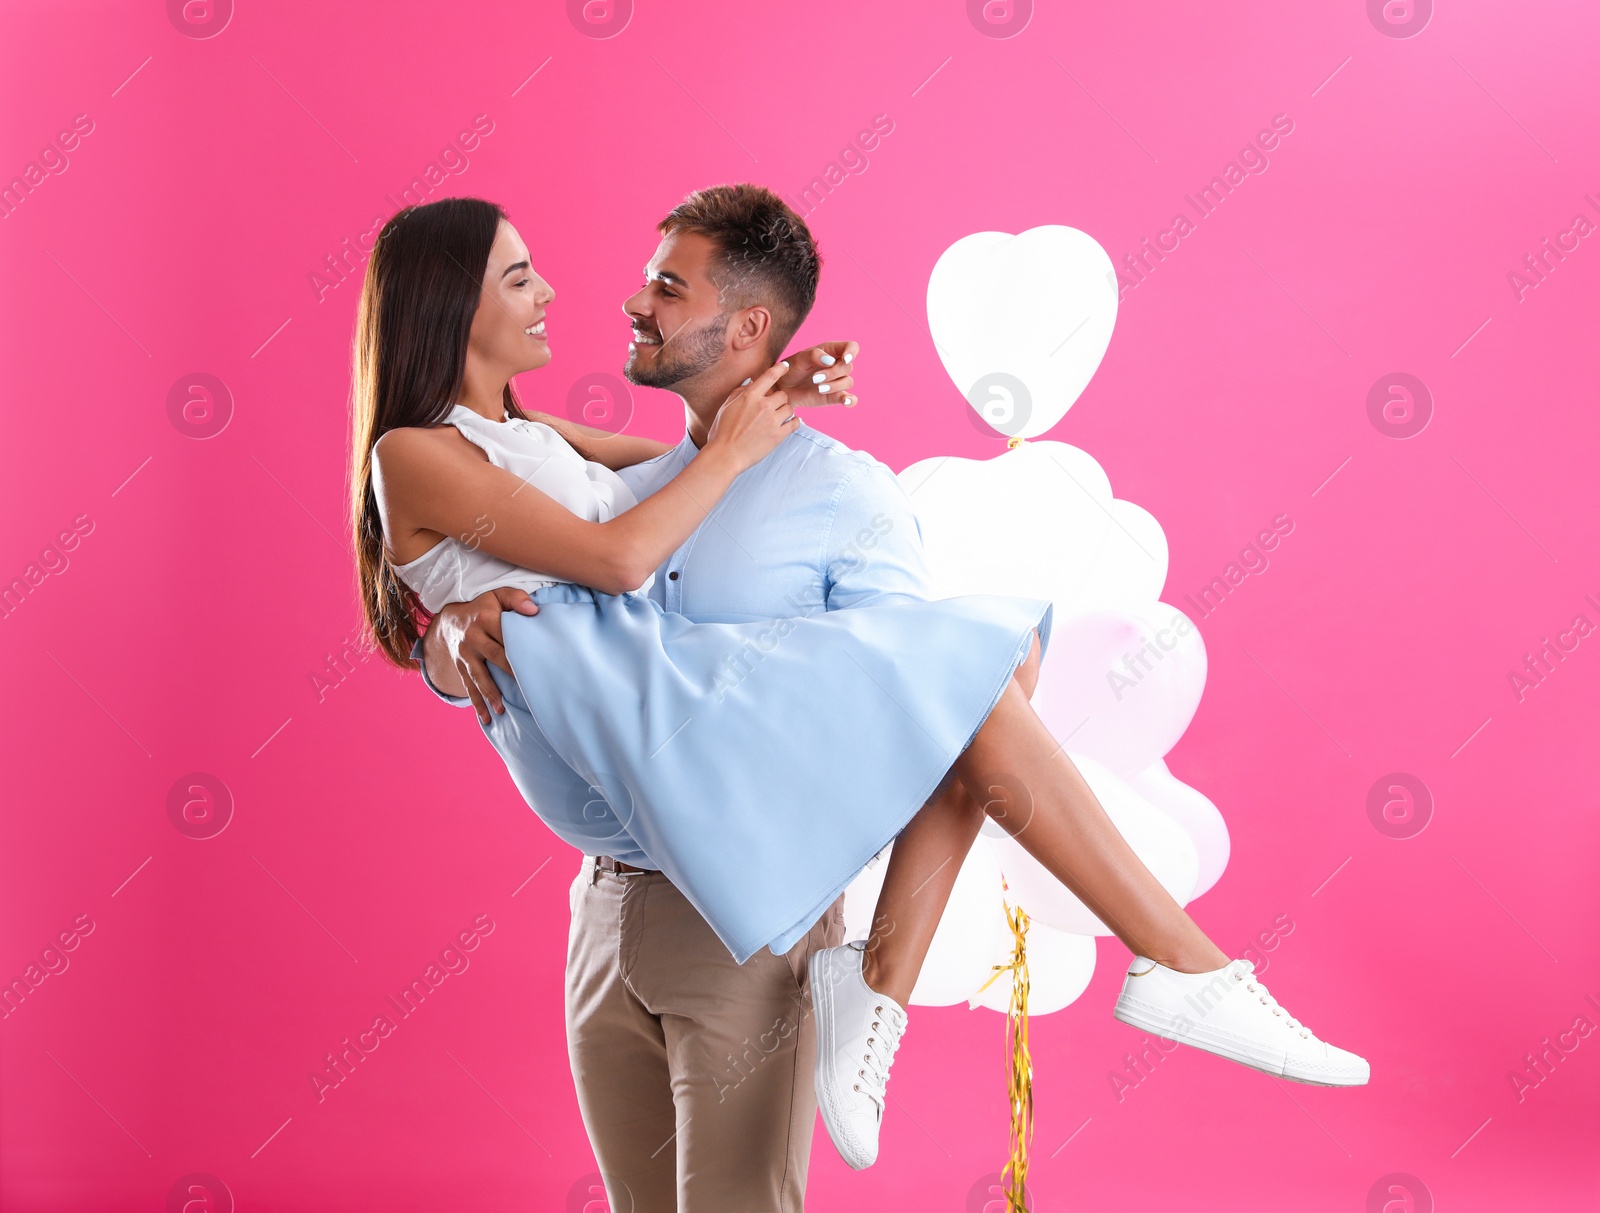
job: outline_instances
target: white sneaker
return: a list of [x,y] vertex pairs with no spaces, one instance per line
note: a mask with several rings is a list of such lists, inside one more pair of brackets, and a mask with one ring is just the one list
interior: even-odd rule
[[908,1023],[905,1010],[890,997],[872,991],[862,976],[865,940],[813,952],[808,966],[816,1027],[817,1053],[814,1083],[823,1120],[836,1149],[849,1166],[857,1170],[870,1166],[877,1158],[879,1132],[884,1110],[889,1067]]
[[1113,1012],[1116,1019],[1159,1036],[1193,1046],[1265,1072],[1304,1083],[1329,1086],[1360,1086],[1369,1082],[1370,1068],[1366,1059],[1322,1041],[1281,1007],[1254,973],[1254,962],[1236,959],[1221,969],[1197,974],[1181,973],[1144,957],[1135,957]]

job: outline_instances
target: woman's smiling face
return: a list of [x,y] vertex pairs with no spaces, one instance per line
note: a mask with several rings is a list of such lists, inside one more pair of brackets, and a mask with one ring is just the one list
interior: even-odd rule
[[544,366],[552,357],[545,332],[545,311],[554,296],[553,289],[533,270],[527,249],[513,225],[502,219],[489,255],[480,297],[469,335],[469,352],[488,364],[504,370],[508,377]]

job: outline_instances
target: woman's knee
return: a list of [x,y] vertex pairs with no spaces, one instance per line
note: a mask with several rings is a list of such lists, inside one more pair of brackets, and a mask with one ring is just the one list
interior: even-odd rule
[[973,789],[974,798],[985,815],[1013,835],[1020,833],[1031,820],[1033,813],[1033,801],[1031,790],[1020,777],[1007,773],[995,773],[977,781],[978,787]]
[[924,804],[924,811],[932,810],[935,814],[946,815],[953,818],[968,817],[980,821],[984,815],[983,809],[973,797],[954,766],[945,775],[942,781]]

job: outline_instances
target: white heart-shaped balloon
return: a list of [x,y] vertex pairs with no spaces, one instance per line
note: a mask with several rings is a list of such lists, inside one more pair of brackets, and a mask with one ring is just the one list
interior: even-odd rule
[[930,276],[927,307],[931,334],[948,374],[975,409],[999,434],[1027,438],[1042,434],[1058,423],[1094,375],[1109,345],[1117,313],[1118,298],[1112,261],[1098,242],[1078,228],[1048,224],[1019,233],[981,232],[959,239],[941,255]]
[[[909,1000],[912,1005],[948,1005],[964,1001],[991,975],[992,956],[1004,937],[1009,937],[1004,914],[1002,881],[998,859],[989,841],[979,838],[963,860]],[[845,891],[846,941],[870,938],[877,903],[893,848],[893,843],[872,864],[862,870]],[[886,930],[892,933],[894,923],[885,923]]]

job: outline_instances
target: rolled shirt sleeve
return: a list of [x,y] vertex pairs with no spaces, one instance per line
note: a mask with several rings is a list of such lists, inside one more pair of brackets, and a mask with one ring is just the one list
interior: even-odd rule
[[920,526],[909,497],[893,472],[881,461],[869,460],[843,485],[831,524],[826,549],[826,609],[835,610],[903,600],[929,600],[932,596],[932,580],[926,561]]

